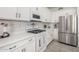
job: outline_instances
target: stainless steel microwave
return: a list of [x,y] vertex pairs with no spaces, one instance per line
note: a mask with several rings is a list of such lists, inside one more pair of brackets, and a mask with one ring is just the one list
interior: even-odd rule
[[32,18],[36,19],[40,19],[40,15],[32,14]]
[[31,20],[41,21],[40,20],[40,15],[36,14],[31,14]]

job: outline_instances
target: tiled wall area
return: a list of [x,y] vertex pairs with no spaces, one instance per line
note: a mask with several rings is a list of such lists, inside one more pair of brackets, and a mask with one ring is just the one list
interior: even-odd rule
[[[17,21],[4,21],[0,20],[0,33],[3,32],[4,32],[4,28],[5,27],[1,26],[1,22],[2,23],[8,24],[8,26],[6,30],[6,31],[10,33],[10,35],[14,35],[27,32],[27,29],[36,28],[45,29],[44,26],[45,25],[50,26],[53,30],[53,24],[49,23],[44,23],[40,22],[42,23],[38,22],[27,22]],[[32,24],[34,23],[34,25]],[[48,29],[48,28],[47,27],[47,29]]]
[[[0,24],[1,24],[2,23],[7,23],[8,25],[7,29],[5,30],[7,31],[11,34],[17,34],[23,32],[27,31],[26,30],[24,30],[32,27],[30,24],[30,22],[24,22],[18,21],[20,22],[14,21],[4,21],[0,20]],[[0,30],[0,34],[3,30],[4,32],[4,30],[3,26],[0,25]]]

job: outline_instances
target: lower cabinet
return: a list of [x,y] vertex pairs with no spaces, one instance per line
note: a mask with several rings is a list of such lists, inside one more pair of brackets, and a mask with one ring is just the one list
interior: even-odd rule
[[26,46],[26,51],[29,52],[35,52],[35,37],[32,37],[31,39],[30,37]]
[[18,48],[11,52],[26,52],[27,51],[26,47],[26,43],[25,45],[22,45],[22,46]]
[[41,33],[41,34],[37,36],[36,41],[36,51],[39,52],[45,47],[45,39],[44,34]]
[[46,46],[47,45],[53,40],[53,34],[52,30],[47,30],[46,33],[46,40],[45,38],[46,42]]
[[27,39],[29,41],[25,43],[25,44],[18,48],[13,51],[14,52],[35,52],[35,39],[36,38],[32,37]]
[[8,45],[1,47],[0,48],[0,52],[39,52],[44,51],[45,46],[46,47],[45,43],[46,45],[45,37],[43,33],[40,33],[32,37],[26,38],[22,40]]
[[58,29],[54,29],[54,34],[53,38],[56,40],[58,40]]
[[27,38],[22,40],[15,43],[11,44],[1,47],[0,48],[0,52],[35,52],[35,37],[29,37],[31,38]]

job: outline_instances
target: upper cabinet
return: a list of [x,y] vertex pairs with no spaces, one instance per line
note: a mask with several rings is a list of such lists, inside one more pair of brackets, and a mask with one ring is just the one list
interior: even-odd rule
[[18,17],[16,17],[20,20],[22,20],[29,21],[30,19],[30,8],[28,7],[19,7],[17,13],[18,13]]
[[0,7],[0,19],[16,19],[17,17],[17,8],[11,7]]
[[31,10],[31,14],[35,14],[39,15],[40,9],[39,7],[32,7],[30,8]]
[[27,8],[23,7],[0,7],[0,19],[11,20],[21,20],[25,21],[29,20],[30,16],[30,8],[26,7]]
[[[36,20],[46,22],[51,22],[51,12],[49,8],[45,7],[0,7],[0,19],[11,20],[18,20],[25,21]],[[36,18],[33,18],[34,17]]]
[[51,13],[50,9],[46,8],[47,7],[42,7],[41,10],[41,20],[44,22],[52,22],[50,21],[51,17]]
[[41,11],[40,7],[31,7],[30,10],[30,20],[32,20],[41,21],[40,9]]
[[46,22],[52,22],[50,21],[51,17],[51,12],[49,8],[45,7],[32,7],[31,10],[31,17],[30,17],[32,20],[33,16],[32,18],[33,14],[40,16],[40,19],[33,19],[36,20]]

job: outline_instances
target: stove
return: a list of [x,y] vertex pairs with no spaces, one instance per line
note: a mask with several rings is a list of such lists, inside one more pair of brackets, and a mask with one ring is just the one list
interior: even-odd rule
[[30,30],[27,32],[37,34],[45,31],[46,30],[37,29],[35,30]]

